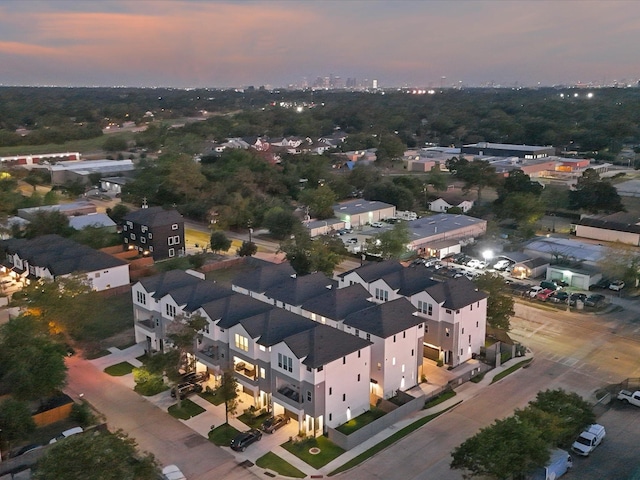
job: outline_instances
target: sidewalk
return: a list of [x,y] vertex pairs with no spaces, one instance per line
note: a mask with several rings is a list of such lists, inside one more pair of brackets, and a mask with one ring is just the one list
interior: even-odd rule
[[[310,477],[321,478],[394,434],[398,431],[422,418],[445,410],[474,397],[483,389],[489,386],[497,374],[527,359],[533,359],[533,355],[528,352],[525,356],[512,359],[501,366],[487,372],[479,383],[467,382],[455,389],[456,395],[437,406],[417,412],[375,435],[356,447],[346,452],[320,469],[315,469],[280,446],[292,436],[297,435],[297,426],[292,422],[273,434],[264,434],[262,440],[252,445],[246,452],[238,453],[233,451],[228,447],[220,447],[225,451],[233,455],[239,463],[247,460],[253,463],[268,452],[272,452]],[[206,411],[190,419],[180,421],[186,426],[206,439],[211,428],[225,423],[225,405],[216,406],[199,396],[195,395],[189,399],[203,408]],[[144,353],[143,345],[136,345],[124,350],[113,348],[109,349],[112,354],[90,361],[100,369],[125,361],[137,366],[142,365],[136,358]],[[177,401],[170,396],[169,390],[152,397],[142,397],[165,411]],[[229,424],[238,430],[243,431],[249,428],[234,417],[229,417]],[[131,374],[116,378],[119,382],[133,389],[133,379]],[[270,476],[274,472],[266,472]]]

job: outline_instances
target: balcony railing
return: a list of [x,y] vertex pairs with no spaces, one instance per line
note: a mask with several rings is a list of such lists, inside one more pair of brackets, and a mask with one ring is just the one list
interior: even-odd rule
[[151,332],[155,332],[155,321],[151,319],[144,319],[146,320],[141,320],[137,322],[136,321],[136,326],[140,326],[147,330]]
[[292,400],[297,403],[300,403],[300,396],[299,392],[298,392],[286,384],[285,386],[281,387],[277,390],[278,393]]
[[256,368],[252,365],[248,365],[243,362],[238,362],[240,363],[235,364],[234,369],[236,372],[252,380],[256,380]]

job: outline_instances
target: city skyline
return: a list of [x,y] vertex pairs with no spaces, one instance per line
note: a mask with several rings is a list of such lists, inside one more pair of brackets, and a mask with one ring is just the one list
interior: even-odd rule
[[640,57],[635,34],[640,28],[640,4],[634,1],[492,1],[488,0],[432,1],[232,1],[178,0],[104,1],[31,1],[5,0],[0,6],[0,85],[55,86],[203,87],[220,88],[248,86],[312,86],[320,78],[335,76],[341,86],[353,81],[359,86],[376,80],[380,87],[524,86],[638,84]]

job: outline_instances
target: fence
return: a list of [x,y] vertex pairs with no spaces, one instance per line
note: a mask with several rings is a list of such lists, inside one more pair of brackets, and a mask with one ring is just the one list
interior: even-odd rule
[[350,434],[346,435],[332,428],[328,428],[328,438],[334,443],[346,450],[350,450],[385,429],[396,423],[409,415],[422,409],[425,402],[425,396],[420,396],[410,401]]

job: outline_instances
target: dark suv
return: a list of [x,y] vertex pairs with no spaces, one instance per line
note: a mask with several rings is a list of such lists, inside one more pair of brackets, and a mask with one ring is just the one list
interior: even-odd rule
[[206,381],[210,375],[206,372],[191,372],[183,375],[182,380],[183,383],[200,383]]
[[186,383],[181,383],[171,389],[171,397],[175,398],[179,396],[181,400],[193,394],[203,392],[203,387],[199,383],[193,382],[184,382]]
[[261,427],[264,432],[269,433],[273,433],[277,430],[290,422],[290,418],[284,415],[280,414],[281,415],[272,416],[268,418],[263,422]]
[[244,451],[249,445],[258,441],[262,438],[262,434],[259,430],[255,429],[250,430],[246,431],[239,434],[232,440],[230,446],[232,450],[239,451]]

